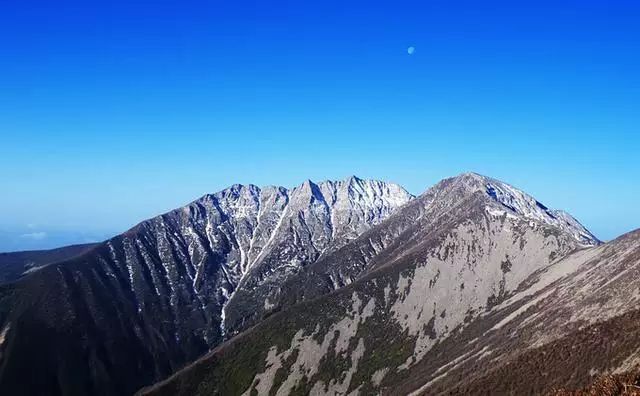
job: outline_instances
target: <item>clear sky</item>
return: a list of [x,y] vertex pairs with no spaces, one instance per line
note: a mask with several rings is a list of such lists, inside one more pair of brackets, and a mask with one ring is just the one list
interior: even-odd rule
[[135,223],[237,182],[294,186],[308,178],[315,180],[344,178],[352,174],[398,182],[417,195],[441,178],[471,170],[504,180],[531,193],[550,207],[567,209],[603,240],[640,227],[640,4],[634,1],[481,1],[258,1],[24,1],[3,3],[0,22],[0,250],[41,247],[100,238],[127,229]]

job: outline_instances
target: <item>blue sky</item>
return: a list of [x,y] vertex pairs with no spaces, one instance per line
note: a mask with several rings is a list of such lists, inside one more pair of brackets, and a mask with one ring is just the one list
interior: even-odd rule
[[0,15],[0,186],[0,250],[44,247],[96,239],[125,230],[137,222],[234,183],[296,185],[303,181],[343,178],[352,175],[396,181],[416,195],[440,179],[468,170],[502,179],[529,192],[549,206],[569,210],[601,238],[608,239],[640,226],[639,127],[640,123],[640,6],[633,2],[553,1],[524,2],[470,1],[384,2],[110,1],[61,1],[10,2]]

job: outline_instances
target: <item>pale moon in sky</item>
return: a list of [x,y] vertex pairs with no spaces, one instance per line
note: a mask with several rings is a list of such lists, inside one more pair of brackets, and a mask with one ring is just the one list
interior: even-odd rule
[[407,52],[410,56],[411,55],[415,52],[415,47],[411,46],[409,48],[408,46]]

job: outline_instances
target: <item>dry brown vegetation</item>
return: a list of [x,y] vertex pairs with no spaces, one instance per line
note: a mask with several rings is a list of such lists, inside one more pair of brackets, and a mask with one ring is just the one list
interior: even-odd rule
[[[615,393],[613,385],[618,381],[622,387],[623,382],[632,379],[631,374],[627,376],[600,377],[594,385],[589,385],[593,380],[593,372],[605,373],[623,365],[625,360],[640,346],[640,311],[636,310],[603,322],[589,326],[543,346],[531,349],[513,359],[509,359],[481,376],[466,380],[461,371],[460,377],[448,376],[433,393],[464,394],[544,394],[553,389],[563,395],[604,395],[635,394],[639,393]],[[600,392],[598,386],[609,386],[614,393]],[[627,386],[626,392],[640,390]],[[635,385],[634,381],[623,383],[628,385]],[[580,393],[567,393],[575,391]]]
[[589,386],[579,390],[558,389],[551,392],[549,396],[631,396],[640,395],[640,369],[621,374],[601,376]]

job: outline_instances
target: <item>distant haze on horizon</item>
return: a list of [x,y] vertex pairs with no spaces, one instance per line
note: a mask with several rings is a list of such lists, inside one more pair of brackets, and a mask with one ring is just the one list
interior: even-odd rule
[[5,38],[0,74],[0,251],[43,248],[102,240],[149,218],[236,183],[293,187],[307,180],[343,179],[351,175],[397,182],[416,196],[441,179],[471,170],[498,179],[522,189],[550,207],[567,210],[604,241],[640,227],[640,134],[640,73],[640,3],[594,1],[540,2],[530,5],[494,1],[408,2],[381,4],[366,2],[287,3],[176,1],[88,3],[74,0],[55,3],[40,1],[7,3],[0,18],[0,32]]

